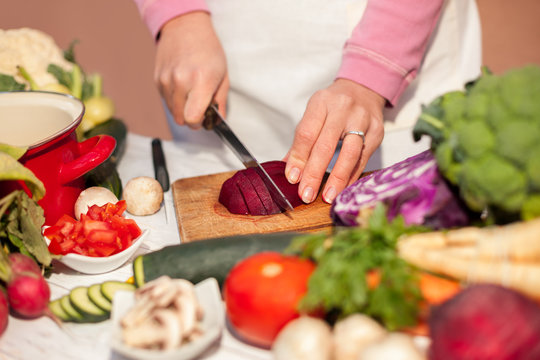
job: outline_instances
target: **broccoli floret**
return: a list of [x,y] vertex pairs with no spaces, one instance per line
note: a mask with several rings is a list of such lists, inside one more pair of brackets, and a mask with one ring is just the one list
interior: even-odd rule
[[440,172],[444,174],[445,178],[452,184],[457,184],[458,180],[458,176],[462,165],[454,160],[454,150],[450,142],[443,142],[435,151],[435,156],[438,166]]
[[537,120],[540,115],[540,103],[539,99],[540,89],[540,67],[534,65],[530,65],[524,67],[510,70],[500,77],[500,92],[502,101],[506,104],[511,111],[509,115],[515,115],[527,117],[535,117]]
[[479,121],[471,121],[459,127],[456,132],[460,149],[462,149],[466,156],[474,158],[480,157],[482,154],[493,151],[495,144],[495,137],[492,131],[485,122]]
[[524,166],[530,156],[530,152],[533,148],[540,140],[540,125],[529,120],[519,120],[517,121],[509,122],[497,132],[496,141],[497,145],[496,150],[498,154],[515,163],[521,166]]
[[474,199],[472,205],[474,210],[479,211],[478,206],[488,207],[493,206],[507,212],[519,212],[526,198],[527,192],[527,181],[524,173],[510,162],[498,156],[493,153],[489,153],[479,158],[472,158],[467,160],[463,165],[459,184],[460,188],[467,197],[465,200],[472,198]]
[[521,218],[524,220],[529,220],[538,217],[540,217],[540,194],[535,194],[531,196],[524,202],[521,212]]
[[540,143],[538,143],[530,152],[526,162],[525,169],[529,183],[532,189],[536,190],[540,190]]

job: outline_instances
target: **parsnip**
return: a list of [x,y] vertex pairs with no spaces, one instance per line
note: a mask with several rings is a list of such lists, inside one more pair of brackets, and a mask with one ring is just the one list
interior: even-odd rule
[[435,232],[412,235],[400,239],[398,243],[398,251],[400,256],[408,262],[424,269],[456,278],[464,281],[496,283],[515,289],[536,298],[540,298],[540,241],[540,219],[536,219],[525,222],[519,222],[503,226],[480,228],[469,227],[443,232]]

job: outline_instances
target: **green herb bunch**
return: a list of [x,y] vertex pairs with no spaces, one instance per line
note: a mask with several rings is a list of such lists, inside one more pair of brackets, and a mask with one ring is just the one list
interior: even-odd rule
[[[325,234],[312,234],[295,237],[286,252],[290,254],[296,254],[314,260],[317,266],[308,283],[308,292],[299,304],[299,311],[316,314],[322,310],[330,322],[354,313],[363,313],[377,319],[389,330],[393,330],[415,325],[418,320],[420,303],[422,298],[415,270],[397,255],[396,246],[399,237],[407,234],[428,231],[428,228],[420,226],[407,226],[400,215],[390,222],[387,220],[385,207],[379,203],[375,208],[365,228],[341,228],[329,237]],[[380,283],[375,287],[368,286],[367,275],[374,270],[380,275]]]

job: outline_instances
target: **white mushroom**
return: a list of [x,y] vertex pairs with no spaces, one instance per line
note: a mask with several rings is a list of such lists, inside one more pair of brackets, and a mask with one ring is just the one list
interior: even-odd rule
[[86,214],[89,208],[93,205],[103,206],[108,203],[116,204],[118,201],[118,199],[113,192],[106,188],[98,186],[93,186],[95,187],[90,187],[82,191],[79,195],[75,203],[74,208],[74,213],[77,220],[79,220],[81,214]]
[[272,347],[272,352],[275,360],[330,360],[333,352],[332,334],[330,326],[324,321],[318,318],[302,316],[289,322],[279,333]]
[[123,333],[123,340],[127,345],[146,348],[156,348],[165,350],[174,348],[180,345],[182,336],[181,327],[176,317],[174,311],[165,309],[161,309],[154,312],[151,317],[147,319],[138,326],[127,328]]
[[377,322],[368,316],[361,314],[353,314],[339,321],[335,324],[333,332],[334,334],[335,358],[341,360],[356,360],[361,351],[368,345],[383,338],[387,333],[386,329]]
[[163,198],[163,190],[158,181],[153,178],[145,176],[141,176],[130,179],[125,186],[123,192],[123,198],[126,202],[128,212],[133,215],[141,216],[154,214],[160,209]]
[[[199,327],[199,321],[202,317],[202,308],[199,303],[192,283],[183,279],[172,279],[167,276],[163,276],[146,284],[135,292],[135,304],[121,320],[124,341],[129,345],[137,347],[148,347],[164,349],[179,346],[184,342],[188,342],[201,335],[202,331]],[[168,336],[162,334],[165,328]]]
[[379,360],[383,359],[402,360],[425,360],[426,358],[424,354],[417,348],[411,336],[401,333],[390,333],[382,339],[370,344],[361,352],[357,360]]

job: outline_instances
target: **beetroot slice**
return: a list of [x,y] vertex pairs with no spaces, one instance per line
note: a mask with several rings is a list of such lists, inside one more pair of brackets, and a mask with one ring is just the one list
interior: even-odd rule
[[[281,210],[271,197],[270,193],[259,173],[256,169],[245,169],[237,172],[223,183],[219,197],[219,202],[223,204],[231,213],[238,214],[265,215],[279,213]],[[298,184],[290,184],[285,176],[285,162],[281,161],[270,161],[261,164],[269,175],[289,201],[294,208],[304,203],[298,195]]]
[[286,179],[285,172],[285,167],[286,163],[282,161],[271,161],[260,164],[266,171],[272,179],[280,189],[285,197],[286,197],[294,208],[302,204],[304,203],[298,195],[298,184],[292,184]]
[[429,322],[431,342],[430,359],[438,360],[453,359],[473,359],[477,360],[490,359],[506,360],[513,359],[540,359],[540,305],[516,291],[498,285],[486,284],[478,284],[470,286],[451,299],[431,311]]
[[[266,210],[266,214],[276,214],[281,212],[280,208],[273,200],[267,187],[259,174],[256,169],[252,168],[245,169],[245,175],[250,181],[254,187],[257,194]],[[256,215],[255,213],[251,215]]]
[[249,212],[246,203],[238,185],[238,176],[235,175],[224,182],[221,189],[218,201],[225,206],[231,213],[238,214],[242,214],[246,215],[250,213]]
[[267,215],[267,211],[257,193],[254,187],[250,181],[246,176],[244,171],[236,172],[235,176],[238,176],[238,180],[237,184],[248,208],[249,214],[256,215]]

